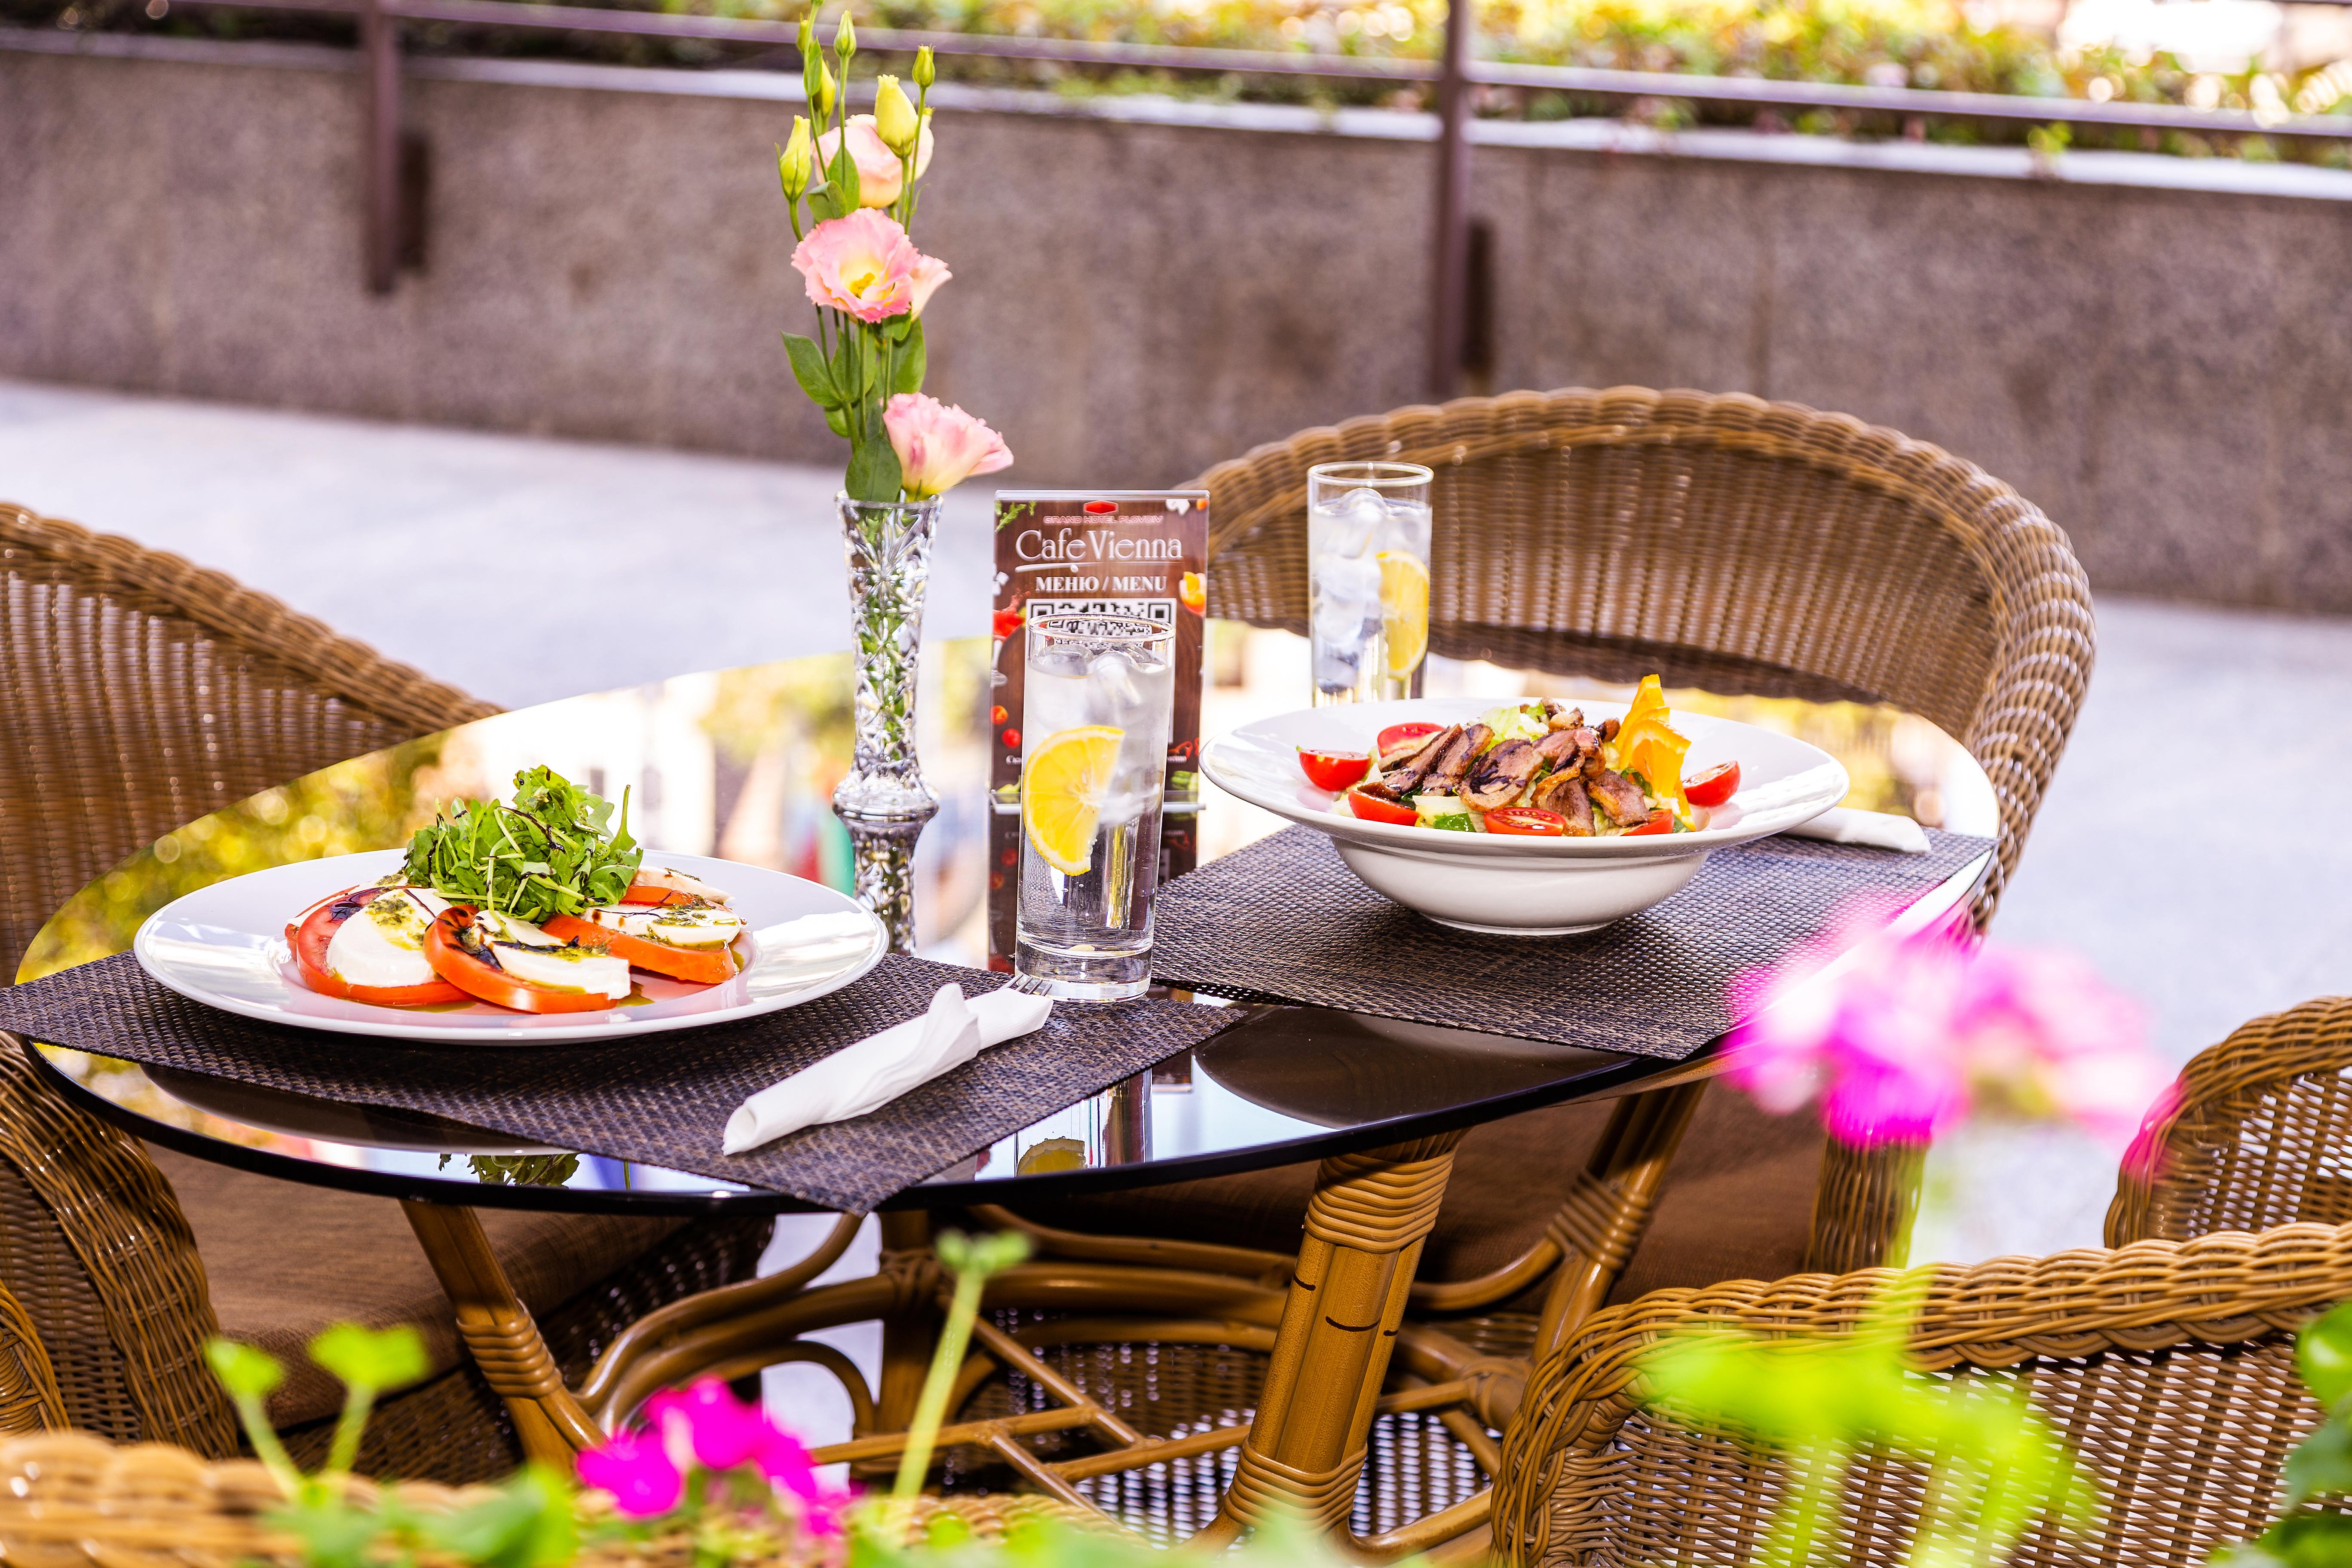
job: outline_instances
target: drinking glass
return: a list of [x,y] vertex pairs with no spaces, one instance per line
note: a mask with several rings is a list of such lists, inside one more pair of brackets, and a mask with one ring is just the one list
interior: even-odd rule
[[1317,706],[1411,696],[1426,653],[1432,528],[1431,469],[1415,464],[1371,461],[1318,464],[1308,471],[1308,537],[1311,653]]
[[1023,834],[1014,966],[1021,988],[1072,1000],[1112,1000],[1139,995],[1148,987],[1165,771],[1174,698],[1175,629],[1153,621],[1109,615],[1069,615],[1033,619],[1025,628],[1021,805]]

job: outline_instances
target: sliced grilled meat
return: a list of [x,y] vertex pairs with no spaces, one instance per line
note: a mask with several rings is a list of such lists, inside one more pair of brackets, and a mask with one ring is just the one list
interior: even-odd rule
[[1641,787],[1627,776],[1606,768],[1597,752],[1587,762],[1581,777],[1587,792],[1600,812],[1619,827],[1637,826],[1647,819],[1650,807]]
[[1554,771],[1572,774],[1580,773],[1584,756],[1597,750],[1600,743],[1598,732],[1588,728],[1580,728],[1554,730],[1535,744],[1538,753]]
[[1559,814],[1565,820],[1567,837],[1593,837],[1594,820],[1591,802],[1581,778],[1575,773],[1559,773],[1538,782],[1530,805]]
[[1405,804],[1404,799],[1395,791],[1379,781],[1362,783],[1355,786],[1353,791],[1375,799],[1397,805]]
[[1548,729],[1555,732],[1576,731],[1584,727],[1584,721],[1580,708],[1562,709],[1558,703],[1551,703],[1548,719]]
[[1523,740],[1513,740],[1503,743],[1476,759],[1468,773],[1464,798],[1482,810],[1492,810],[1512,803],[1534,776],[1542,761],[1536,745]]
[[1420,785],[1417,794],[1442,795],[1454,793],[1463,782],[1478,752],[1492,733],[1486,725],[1474,723],[1462,731],[1431,768]]
[[1463,733],[1461,726],[1447,726],[1435,734],[1398,770],[1391,774],[1384,768],[1381,782],[1400,795],[1409,795],[1417,792],[1435,763],[1444,757],[1447,750]]
[[1430,747],[1444,740],[1446,731],[1440,730],[1424,735],[1409,738],[1379,759],[1377,771],[1384,773],[1424,755]]

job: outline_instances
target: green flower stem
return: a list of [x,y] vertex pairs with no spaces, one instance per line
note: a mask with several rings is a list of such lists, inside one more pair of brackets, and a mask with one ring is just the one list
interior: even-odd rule
[[921,1390],[909,1429],[909,1439],[891,1493],[895,1500],[916,1497],[929,1470],[938,1432],[946,1415],[946,1406],[957,1371],[962,1365],[984,1283],[984,1276],[974,1270],[960,1274],[939,1345]]

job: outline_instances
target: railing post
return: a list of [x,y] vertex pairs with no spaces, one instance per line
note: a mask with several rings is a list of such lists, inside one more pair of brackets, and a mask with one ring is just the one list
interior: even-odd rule
[[363,243],[367,287],[377,295],[394,291],[398,268],[400,189],[400,56],[396,18],[387,13],[382,0],[369,0],[362,16],[362,57],[366,80],[362,148]]
[[1438,92],[1439,122],[1435,250],[1432,284],[1429,386],[1431,397],[1442,401],[1456,393],[1463,359],[1469,258],[1470,89],[1466,72],[1475,26],[1475,0],[1450,0]]

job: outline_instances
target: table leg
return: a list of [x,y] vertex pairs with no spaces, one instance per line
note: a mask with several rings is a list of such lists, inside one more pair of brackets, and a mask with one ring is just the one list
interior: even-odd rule
[[520,1301],[495,1256],[474,1210],[404,1200],[401,1206],[454,1308],[459,1333],[487,1381],[505,1403],[527,1458],[547,1462],[568,1471],[578,1450],[602,1443],[604,1436],[568,1388],[528,1309]]
[[1307,1215],[1298,1261],[1288,1289],[1260,1401],[1217,1521],[1202,1532],[1206,1545],[1224,1542],[1278,1510],[1298,1513],[1327,1531],[1344,1532],[1364,1462],[1368,1436],[1423,1240],[1433,1228],[1462,1132],[1454,1132],[1323,1161]]

